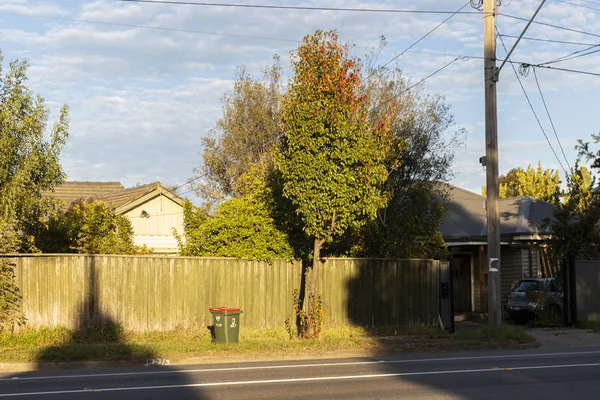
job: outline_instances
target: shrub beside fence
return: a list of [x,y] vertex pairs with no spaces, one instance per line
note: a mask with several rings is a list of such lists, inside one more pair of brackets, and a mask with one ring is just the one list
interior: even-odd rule
[[[242,308],[242,327],[261,328],[283,327],[286,319],[294,320],[292,305],[294,290],[299,290],[302,276],[302,265],[300,261],[290,262],[275,259],[273,263],[222,258],[170,257],[103,255],[43,255],[5,256],[16,265],[17,283],[23,295],[23,308],[29,327],[50,326],[80,327],[99,321],[112,321],[121,323],[125,328],[138,331],[169,330],[181,327],[203,328],[213,323],[208,307],[228,306]],[[439,309],[439,261],[426,260],[335,259],[323,260],[319,285],[326,311],[326,325],[365,325],[436,324]]]

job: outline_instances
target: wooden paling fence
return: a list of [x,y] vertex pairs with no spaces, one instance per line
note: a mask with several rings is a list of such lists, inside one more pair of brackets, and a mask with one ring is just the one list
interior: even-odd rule
[[[222,306],[239,307],[243,310],[241,321],[243,327],[258,328],[283,328],[285,319],[296,320],[292,306],[294,290],[301,290],[302,263],[275,259],[271,264],[264,262],[225,258],[175,257],[105,255],[42,255],[9,255],[1,257],[16,265],[17,282],[23,297],[22,307],[29,327],[63,326],[77,328],[97,322],[119,322],[127,329],[142,331],[205,327],[213,323],[209,308]],[[323,260],[319,282],[319,288],[325,307],[327,325],[367,325],[436,324],[439,312],[439,261],[430,260],[349,259],[332,258]]]

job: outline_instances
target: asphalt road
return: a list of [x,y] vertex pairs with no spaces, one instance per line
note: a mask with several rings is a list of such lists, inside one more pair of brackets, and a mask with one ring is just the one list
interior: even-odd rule
[[515,352],[497,352],[436,355],[406,355],[376,359],[345,359],[283,362],[194,365],[175,367],[156,366],[102,370],[61,370],[7,375],[3,373],[0,378],[0,398],[61,399],[248,399],[415,399],[596,399],[600,398],[600,347],[571,350],[534,350]]

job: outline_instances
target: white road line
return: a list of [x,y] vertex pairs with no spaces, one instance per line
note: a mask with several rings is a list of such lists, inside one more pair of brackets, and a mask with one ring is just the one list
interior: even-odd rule
[[457,374],[491,372],[500,372],[524,370],[532,370],[566,368],[599,367],[600,363],[584,364],[554,365],[501,368],[468,369],[460,370],[429,371],[423,372],[394,373],[363,375],[331,376],[323,377],[262,380],[206,383],[133,387],[123,387],[82,390],[71,390],[17,393],[0,394],[0,397],[15,397],[22,396],[53,395],[85,393],[94,393],[128,391],[151,390],[186,388],[194,388],[224,386],[254,385],[263,384],[294,383],[300,382],[315,381],[355,380],[379,378],[394,377]]
[[362,361],[350,362],[307,364],[295,364],[263,366],[241,367],[213,368],[191,369],[177,370],[177,369],[158,371],[128,372],[110,373],[46,376],[42,376],[10,378],[1,378],[0,382],[4,381],[39,380],[66,379],[93,378],[128,376],[160,375],[177,374],[202,373],[239,371],[260,370],[287,369],[301,368],[322,367],[350,366],[380,364],[420,363],[450,361],[491,360],[521,358],[588,355],[600,354],[600,351],[568,352],[550,353],[483,356],[452,357],[419,359],[397,360]]

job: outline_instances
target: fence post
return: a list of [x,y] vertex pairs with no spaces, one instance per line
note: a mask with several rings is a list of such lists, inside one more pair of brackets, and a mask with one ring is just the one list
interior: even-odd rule
[[576,313],[576,299],[575,276],[575,254],[571,253],[563,260],[562,276],[563,278],[563,309],[564,325],[569,326],[576,322],[577,318]]
[[452,261],[453,257],[451,255],[448,260],[449,288],[449,297],[450,319],[450,327],[449,332],[454,334],[455,330],[455,319],[454,296],[454,264]]
[[439,301],[440,307],[440,318],[442,322],[442,328],[445,330],[451,330],[453,317],[452,308],[452,301],[450,285],[450,263],[447,261],[439,261],[440,287],[440,297]]
[[577,302],[576,279],[576,258],[574,253],[569,253],[569,277],[570,289],[569,287],[570,295],[570,309],[571,323],[574,324],[578,322],[577,309]]

